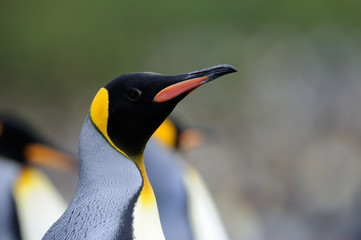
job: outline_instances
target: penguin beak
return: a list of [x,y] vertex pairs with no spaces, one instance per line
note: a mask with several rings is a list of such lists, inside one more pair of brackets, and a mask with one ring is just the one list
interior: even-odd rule
[[189,73],[184,75],[185,77],[180,81],[171,85],[166,87],[156,94],[153,100],[155,102],[165,102],[175,98],[183,93],[194,90],[200,86],[204,84],[222,76],[234,72],[238,72],[235,68],[229,65],[218,65],[213,67]]
[[54,148],[48,146],[44,144],[36,143],[30,143],[25,148],[25,157],[29,163],[35,164],[41,166],[50,168],[66,172],[69,172],[77,169],[77,161],[72,157]]

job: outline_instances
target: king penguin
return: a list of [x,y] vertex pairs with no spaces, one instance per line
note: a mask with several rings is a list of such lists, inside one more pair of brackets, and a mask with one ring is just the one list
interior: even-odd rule
[[170,240],[228,240],[228,236],[217,210],[216,206],[199,172],[181,156],[180,151],[188,151],[192,148],[198,147],[208,141],[213,137],[211,130],[206,128],[185,127],[177,118],[172,117],[166,119],[153,135],[146,147],[144,155],[146,169],[156,197],[157,201],[160,219],[165,237]]
[[59,218],[66,208],[66,203],[58,191],[44,173],[36,168],[36,165],[63,171],[71,171],[77,169],[77,165],[76,160],[66,153],[54,147],[46,141],[24,121],[10,114],[0,114],[0,223],[0,239],[9,240],[15,239],[30,240],[40,239],[51,225]]
[[163,233],[159,218],[156,200],[144,167],[143,154],[146,144],[151,136],[182,99],[192,91],[202,85],[228,73],[236,72],[235,68],[229,65],[219,65],[214,67],[179,75],[165,75],[150,73],[134,73],[121,75],[99,90],[92,102],[89,113],[86,118],[79,137],[79,178],[78,187],[72,201],[67,209],[57,222],[48,230],[43,239],[86,239],[159,240],[164,239]]

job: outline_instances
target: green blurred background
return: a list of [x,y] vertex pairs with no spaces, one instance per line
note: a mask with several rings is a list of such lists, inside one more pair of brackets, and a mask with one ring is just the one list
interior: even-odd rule
[[[99,88],[121,73],[147,71],[176,74],[224,63],[234,65],[240,72],[225,77],[197,90],[181,103],[176,111],[188,124],[212,127],[218,134],[218,141],[184,155],[202,173],[214,197],[231,238],[252,240],[321,239],[361,239],[361,32],[361,2],[354,0],[345,1],[325,0],[303,1],[287,0],[159,1],[18,1],[2,0],[0,4],[0,110],[14,112],[27,119],[57,145],[76,153],[78,134],[92,99]],[[76,177],[51,173],[69,200],[76,186]]]

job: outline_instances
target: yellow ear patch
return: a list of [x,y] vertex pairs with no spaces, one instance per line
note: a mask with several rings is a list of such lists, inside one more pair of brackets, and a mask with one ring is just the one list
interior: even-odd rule
[[109,114],[109,97],[107,89],[103,88],[101,88],[98,92],[93,101],[91,105],[90,112],[90,116],[91,120],[93,123],[110,144],[118,151],[128,158],[130,157],[121,150],[113,143],[108,134],[107,130]]
[[91,105],[90,112],[90,116],[93,122],[101,133],[104,135],[107,135],[107,126],[108,118],[109,112],[108,114],[109,102],[108,92],[105,88],[101,88],[98,92],[93,101]]
[[168,119],[166,119],[155,132],[154,135],[159,140],[172,148],[176,148],[176,146],[177,132],[176,127],[173,122]]

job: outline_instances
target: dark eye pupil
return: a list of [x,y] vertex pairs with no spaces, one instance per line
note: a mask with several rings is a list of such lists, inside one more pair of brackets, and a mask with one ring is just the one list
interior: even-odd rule
[[129,99],[133,100],[137,100],[140,96],[141,95],[141,91],[137,89],[133,88],[131,89],[129,89],[127,93]]

